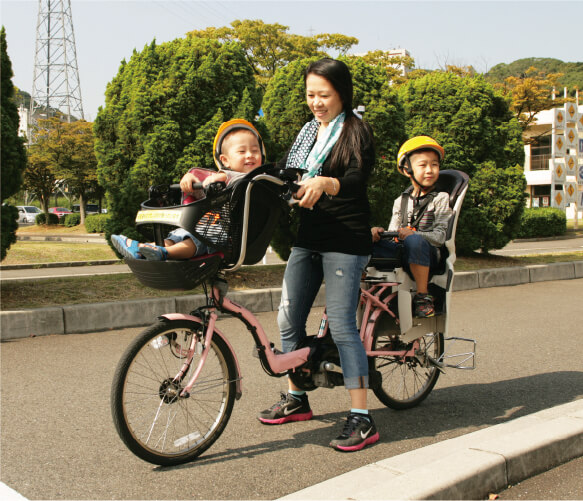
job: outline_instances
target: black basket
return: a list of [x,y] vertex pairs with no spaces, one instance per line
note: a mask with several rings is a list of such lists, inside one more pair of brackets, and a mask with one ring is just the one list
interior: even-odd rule
[[217,272],[221,264],[223,257],[221,253],[216,253],[196,257],[186,261],[150,261],[142,259],[127,259],[126,263],[134,274],[143,285],[160,290],[179,290],[184,291],[193,289],[203,282],[207,281],[212,278]]

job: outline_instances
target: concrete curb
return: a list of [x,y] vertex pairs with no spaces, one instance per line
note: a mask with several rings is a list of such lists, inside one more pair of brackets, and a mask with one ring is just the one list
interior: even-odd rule
[[[43,335],[81,333],[144,326],[151,324],[154,318],[164,313],[173,312],[187,313],[206,302],[203,295],[194,295],[166,298],[137,300],[121,302],[95,303],[46,308],[4,311],[0,312],[0,341]],[[459,272],[454,275],[453,291],[514,285],[544,281],[583,278],[583,261],[577,261],[520,267],[487,269],[468,272]],[[248,291],[233,291],[228,295],[232,300],[255,312],[276,311],[281,295],[281,288],[271,288]],[[315,306],[324,306],[324,287],[315,301]]]
[[365,466],[286,496],[281,500],[316,499],[328,500],[417,499],[487,499],[489,493],[496,493],[527,478],[583,455],[583,398],[507,422],[425,447]]

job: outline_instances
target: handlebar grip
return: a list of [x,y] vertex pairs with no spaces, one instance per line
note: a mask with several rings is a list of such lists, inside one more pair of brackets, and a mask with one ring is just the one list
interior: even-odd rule
[[381,239],[388,239],[399,238],[399,233],[395,231],[387,231],[379,233],[379,235]]
[[[203,189],[203,185],[202,182],[193,182],[192,185],[192,189],[195,190],[199,189]],[[169,187],[170,189],[175,190],[179,190],[181,189],[180,184],[171,184]]]

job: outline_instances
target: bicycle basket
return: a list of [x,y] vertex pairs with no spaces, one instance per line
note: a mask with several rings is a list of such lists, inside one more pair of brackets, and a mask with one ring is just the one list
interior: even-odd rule
[[219,268],[223,258],[222,253],[217,253],[194,257],[190,260],[182,261],[149,261],[142,259],[130,259],[125,261],[133,273],[142,284],[149,287],[161,290],[191,290],[203,282],[207,281],[215,275]]

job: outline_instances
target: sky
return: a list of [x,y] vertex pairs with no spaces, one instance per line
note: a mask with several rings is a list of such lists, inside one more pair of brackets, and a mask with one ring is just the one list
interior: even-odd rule
[[[183,37],[190,30],[227,26],[236,19],[260,19],[267,23],[278,23],[289,27],[289,33],[308,36],[320,33],[339,33],[358,38],[360,43],[349,52],[357,54],[372,50],[407,49],[415,61],[416,67],[432,69],[443,68],[448,64],[462,66],[471,65],[482,73],[499,63],[508,63],[525,57],[551,57],[567,62],[583,62],[578,32],[583,14],[583,0],[506,1],[417,1],[267,0],[262,1],[138,0],[71,0],[71,6],[85,120],[94,121],[100,107],[105,104],[104,94],[106,86],[117,73],[121,61],[130,59],[134,49],[140,51],[155,38],[160,43]],[[0,21],[6,30],[8,54],[12,62],[14,86],[31,93],[32,87],[38,6],[38,0],[0,0]]]

